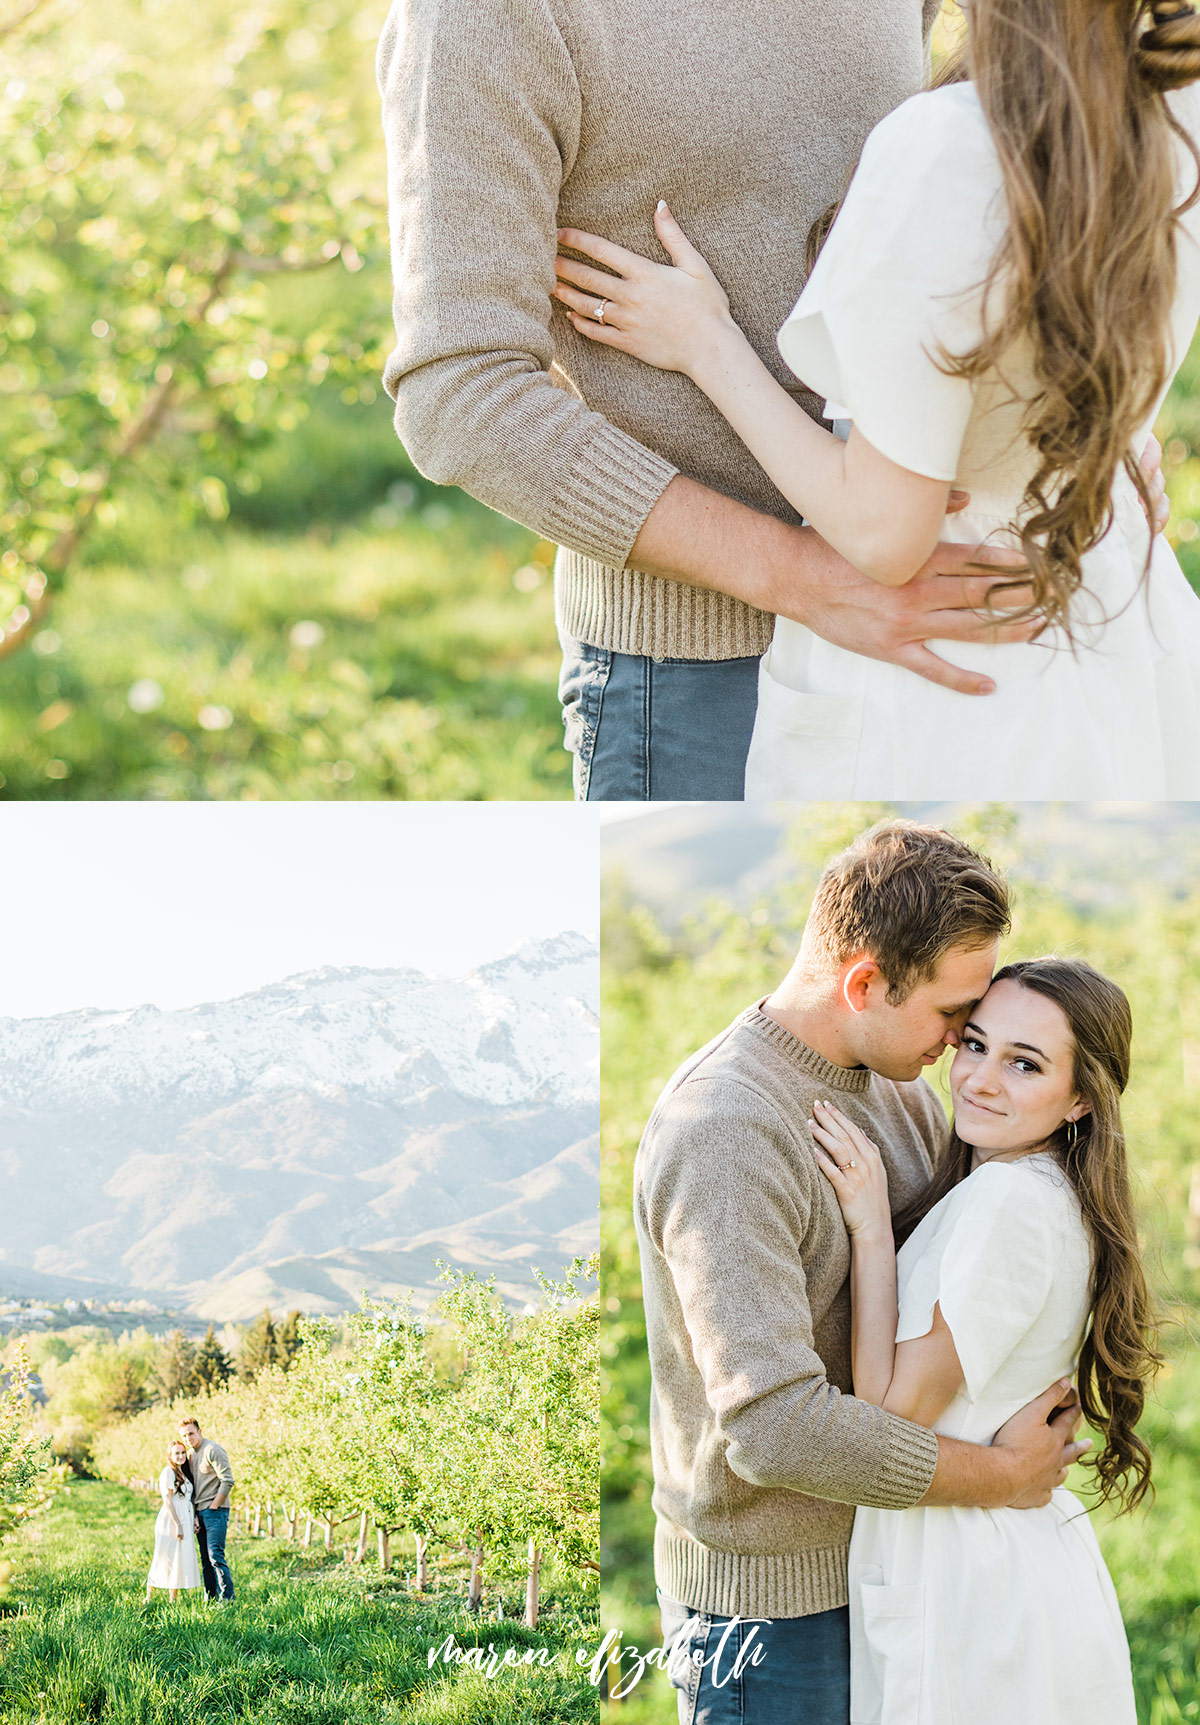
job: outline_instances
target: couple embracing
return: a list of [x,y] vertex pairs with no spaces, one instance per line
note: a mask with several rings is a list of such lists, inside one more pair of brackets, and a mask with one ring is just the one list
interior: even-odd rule
[[[634,1198],[651,1364],[656,1576],[683,1725],[952,1725],[1135,1724],[1129,1653],[1116,1597],[1086,1513],[1063,1481],[1091,1440],[1075,1441],[1082,1411],[1096,1433],[1095,1487],[1114,1506],[1134,1506],[1149,1488],[1150,1455],[1136,1428],[1155,1361],[1119,1112],[1130,1063],[1131,1018],[1123,991],[1084,962],[1049,957],[995,968],[1010,916],[1006,884],[986,860],[946,831],[891,821],[870,830],[824,871],[794,966],[778,988],[683,1065],[656,1105],[637,1155]],[[951,1047],[952,1126],[920,1074]]]
[[963,45],[925,89],[936,0],[654,0],[394,0],[377,60],[388,146],[397,343],[384,371],[401,439],[416,465],[557,541],[556,611],[564,655],[560,689],[578,796],[594,799],[1194,798],[1200,787],[1200,603],[1162,536],[1162,481],[1150,432],[1200,317],[1200,21],[1189,0],[969,0]]

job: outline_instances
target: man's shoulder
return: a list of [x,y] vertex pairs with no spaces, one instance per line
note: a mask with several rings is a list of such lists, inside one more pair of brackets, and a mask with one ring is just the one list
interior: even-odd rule
[[465,46],[496,48],[549,32],[559,42],[570,42],[576,33],[572,27],[578,0],[520,0],[515,7],[512,0],[394,0],[382,29],[376,56],[377,78],[384,84],[389,66],[398,55],[411,51],[420,42],[447,41],[461,52]]
[[734,1113],[751,1115],[778,1112],[780,1083],[769,1048],[751,1027],[757,1008],[749,1007],[701,1048],[687,1057],[667,1082],[656,1103],[650,1125],[671,1117]]
[[807,1111],[790,1092],[785,1073],[780,1073],[752,1024],[756,1008],[745,1010],[714,1039],[686,1059],[664,1088],[644,1129],[635,1164],[634,1183],[639,1202],[689,1184],[700,1169],[720,1168],[723,1178],[740,1177],[759,1179],[787,1169],[789,1181],[807,1188],[812,1171],[811,1157],[797,1155]]

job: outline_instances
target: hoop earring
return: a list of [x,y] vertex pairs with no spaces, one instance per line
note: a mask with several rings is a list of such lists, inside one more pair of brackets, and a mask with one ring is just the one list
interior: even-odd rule
[[1074,1120],[1068,1120],[1066,1123],[1066,1140],[1068,1148],[1073,1149],[1076,1147],[1078,1140],[1078,1123]]

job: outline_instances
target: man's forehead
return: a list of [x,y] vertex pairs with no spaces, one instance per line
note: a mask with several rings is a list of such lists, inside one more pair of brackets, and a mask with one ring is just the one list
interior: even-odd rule
[[982,947],[955,947],[943,954],[933,975],[925,985],[925,991],[950,997],[938,1003],[949,1007],[968,1008],[982,997],[990,983],[998,954],[998,942],[992,942]]

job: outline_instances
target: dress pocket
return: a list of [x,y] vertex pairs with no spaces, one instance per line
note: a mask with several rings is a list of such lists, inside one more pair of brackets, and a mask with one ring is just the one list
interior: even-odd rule
[[881,1568],[865,1564],[856,1571],[857,1610],[852,1617],[852,1725],[918,1725],[924,1653],[925,1585],[883,1585]]
[[781,798],[801,800],[846,798],[852,795],[865,707],[862,696],[817,694],[791,688],[770,674],[768,653],[760,664],[757,713],[746,768],[746,800]]

